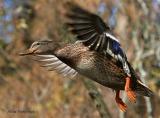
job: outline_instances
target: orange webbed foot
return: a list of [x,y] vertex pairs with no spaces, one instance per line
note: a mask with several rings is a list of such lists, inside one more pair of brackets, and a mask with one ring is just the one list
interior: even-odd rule
[[127,110],[127,106],[122,100],[122,98],[121,100],[119,93],[120,95],[120,91],[118,91],[120,90],[116,91],[116,98],[115,99],[117,104],[121,111],[125,112]]
[[133,103],[137,102],[136,101],[136,94],[130,87],[131,82],[129,77],[126,78],[125,90],[127,94],[127,96],[130,102],[131,101]]
[[119,107],[121,111],[125,112],[127,109],[127,105],[121,100],[123,99],[116,99],[116,101],[118,105],[118,107]]
[[133,103],[137,102],[136,101],[136,93],[134,91],[130,90],[126,90],[127,94],[127,96],[130,102],[131,101]]

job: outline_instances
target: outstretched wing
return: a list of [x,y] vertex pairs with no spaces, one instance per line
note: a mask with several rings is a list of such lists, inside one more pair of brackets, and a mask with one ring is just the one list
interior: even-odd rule
[[92,50],[96,51],[107,56],[109,55],[121,62],[124,70],[126,73],[126,74],[130,76],[130,70],[127,64],[127,59],[125,54],[122,49],[120,45],[120,43],[117,38],[113,36],[110,29],[103,21],[100,17],[94,14],[89,12],[74,4],[72,4],[71,3],[70,8],[69,12],[66,15],[69,20],[67,24],[72,32],[72,33],[77,35],[77,37],[78,41],[82,42],[85,46],[87,46]]
[[106,55],[108,54],[117,59],[119,54],[123,59],[126,59],[126,57],[123,51],[120,46],[120,44],[117,38],[112,35],[111,32],[110,28],[106,25],[100,17],[94,14],[89,12],[74,4],[72,4],[71,6],[70,4],[70,9],[68,13],[66,15],[69,20],[67,24],[69,27],[72,33],[77,35],[77,37],[78,41],[83,42],[84,45],[89,47],[92,50],[94,50],[100,53],[102,53]]
[[56,71],[64,76],[66,76],[72,78],[76,76],[77,75],[77,71],[72,68],[66,64],[64,63],[55,56],[53,55],[43,55],[39,54],[41,55],[35,55],[34,58],[35,61],[39,61],[40,62],[42,67],[44,67],[48,70],[51,71],[55,70]]

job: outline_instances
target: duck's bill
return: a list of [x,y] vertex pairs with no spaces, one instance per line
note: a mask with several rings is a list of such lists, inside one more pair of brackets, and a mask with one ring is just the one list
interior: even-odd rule
[[20,56],[30,55],[34,54],[34,51],[33,51],[29,49],[23,52],[19,53]]

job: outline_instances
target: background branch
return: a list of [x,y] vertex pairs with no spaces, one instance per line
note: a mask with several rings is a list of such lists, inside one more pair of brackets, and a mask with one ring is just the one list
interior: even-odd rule
[[97,88],[92,81],[87,78],[82,78],[84,77],[81,78],[86,88],[87,89],[91,99],[93,103],[96,107],[101,117],[102,118],[111,118],[111,115],[104,101],[102,96],[98,90],[97,89]]

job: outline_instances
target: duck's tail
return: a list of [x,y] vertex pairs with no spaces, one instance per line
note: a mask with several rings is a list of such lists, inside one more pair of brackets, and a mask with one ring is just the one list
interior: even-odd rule
[[153,96],[153,92],[139,80],[136,81],[138,82],[136,88],[136,93],[143,96],[149,97]]
[[127,62],[131,71],[132,76],[132,80],[134,84],[135,83],[134,85],[137,85],[133,87],[135,90],[137,94],[144,96],[149,97],[153,96],[154,93],[144,84],[142,82],[139,77],[136,73],[132,67],[129,62]]

